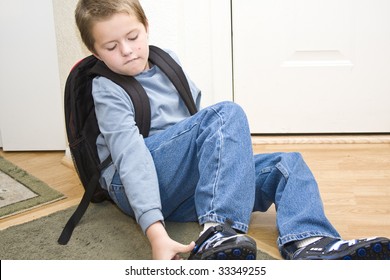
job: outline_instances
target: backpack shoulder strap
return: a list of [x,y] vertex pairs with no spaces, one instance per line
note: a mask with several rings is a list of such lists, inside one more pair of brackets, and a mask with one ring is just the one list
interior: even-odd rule
[[66,245],[70,239],[74,229],[86,211],[91,201],[97,187],[99,180],[100,176],[100,172],[95,172],[85,189],[85,192],[78,206],[75,211],[69,219],[62,231],[58,241],[59,245]]
[[99,61],[95,65],[91,70],[91,73],[105,77],[117,84],[125,90],[129,95],[133,103],[135,110],[135,121],[140,131],[144,138],[148,137],[150,129],[151,115],[151,111],[150,106],[149,99],[144,89],[140,84],[134,77],[130,76],[126,76],[115,73],[108,68],[103,62]]
[[167,76],[176,88],[188,109],[191,115],[195,114],[197,112],[197,108],[193,99],[191,91],[189,86],[188,81],[181,66],[167,53],[161,49],[155,46],[150,45],[149,50],[150,48],[149,56],[149,60],[154,64],[161,68],[161,69]]

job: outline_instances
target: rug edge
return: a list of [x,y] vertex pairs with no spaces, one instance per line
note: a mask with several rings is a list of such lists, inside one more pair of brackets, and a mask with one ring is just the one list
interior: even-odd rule
[[33,192],[38,195],[38,196],[11,204],[0,208],[0,220],[14,215],[34,209],[38,207],[46,205],[66,198],[64,194],[52,188],[46,183],[32,175],[23,169],[1,156],[0,157],[0,171],[9,176],[16,181],[20,183],[29,189]]

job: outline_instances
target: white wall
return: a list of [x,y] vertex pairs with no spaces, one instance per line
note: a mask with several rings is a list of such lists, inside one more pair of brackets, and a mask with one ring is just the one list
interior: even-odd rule
[[231,32],[231,23],[230,0],[166,0],[162,1],[148,0],[140,0],[149,19],[150,27],[150,43],[162,47],[171,49],[177,53],[185,70],[202,91],[203,95],[203,107],[220,101],[233,99],[232,86]]
[[71,69],[77,61],[90,54],[88,50],[84,46],[79,36],[74,17],[74,11],[77,4],[78,0],[52,0],[53,4],[54,18],[56,35],[59,66],[59,70],[61,90],[62,94],[64,91],[66,79]]

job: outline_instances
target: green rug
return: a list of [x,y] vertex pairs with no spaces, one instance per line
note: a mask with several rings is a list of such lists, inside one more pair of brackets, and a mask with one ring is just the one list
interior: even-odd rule
[[[75,209],[75,207],[70,208],[36,220],[0,231],[0,260],[7,260],[147,260],[151,259],[151,251],[149,243],[137,224],[135,220],[125,215],[114,205],[108,202],[97,204],[91,204],[73,233],[72,237],[67,245],[58,245],[57,240],[65,224]],[[173,239],[185,244],[196,239],[201,229],[197,223],[174,223],[168,222],[166,226],[169,234]],[[268,254],[258,251],[258,259],[274,259]]]
[[0,156],[0,219],[12,215],[28,210],[32,208],[58,200],[64,198],[64,195],[53,189],[43,182],[32,176],[12,163]]

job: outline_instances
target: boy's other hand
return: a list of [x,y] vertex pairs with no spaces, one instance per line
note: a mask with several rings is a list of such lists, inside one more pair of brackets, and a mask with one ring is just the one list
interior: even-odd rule
[[152,249],[152,256],[154,260],[177,260],[181,259],[180,254],[187,253],[191,252],[195,246],[195,242],[193,241],[187,245],[182,244],[171,239],[168,235],[164,227],[161,222],[156,222],[147,229],[146,234],[150,242]]

